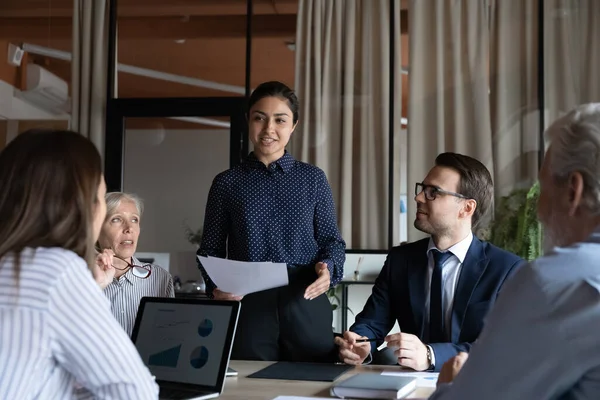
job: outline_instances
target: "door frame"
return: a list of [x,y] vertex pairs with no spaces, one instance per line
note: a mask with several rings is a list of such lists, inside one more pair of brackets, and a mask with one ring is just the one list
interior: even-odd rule
[[202,117],[230,117],[230,150],[229,155],[230,167],[240,164],[248,153],[248,140],[245,107],[247,101],[245,97],[211,97],[209,98],[125,98],[111,99],[107,105],[104,171],[108,191],[122,191],[123,185],[123,159],[125,152],[125,119],[130,118]]

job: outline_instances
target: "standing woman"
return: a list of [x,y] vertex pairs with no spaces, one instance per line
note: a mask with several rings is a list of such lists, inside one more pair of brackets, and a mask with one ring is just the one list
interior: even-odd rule
[[110,305],[100,289],[112,281],[114,270],[111,266],[112,254],[106,253],[96,256],[94,248],[106,211],[104,196],[106,188],[101,171],[101,160],[94,144],[76,132],[33,130],[19,134],[0,154],[0,399],[68,399],[74,396],[75,382],[99,398],[157,399],[158,388],[131,341],[111,314]]
[[217,175],[210,190],[206,208],[202,242],[197,254],[243,261],[267,261],[287,263],[290,285],[247,295],[243,299],[235,293],[220,292],[200,264],[207,287],[207,293],[217,299],[242,300],[242,307],[232,357],[234,359],[329,362],[335,359],[332,325],[332,308],[325,292],[342,279],[345,256],[345,244],[338,230],[332,193],[324,172],[316,167],[294,159],[285,148],[298,122],[298,99],[292,90],[280,82],[267,82],[258,86],[250,97],[248,114],[249,134],[254,150],[242,164]]

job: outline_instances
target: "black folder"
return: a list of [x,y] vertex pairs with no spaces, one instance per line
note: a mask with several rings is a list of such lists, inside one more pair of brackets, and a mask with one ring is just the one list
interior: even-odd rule
[[354,367],[350,365],[340,364],[308,363],[278,362],[248,376],[248,378],[274,379],[287,380],[313,381],[332,382],[348,370]]

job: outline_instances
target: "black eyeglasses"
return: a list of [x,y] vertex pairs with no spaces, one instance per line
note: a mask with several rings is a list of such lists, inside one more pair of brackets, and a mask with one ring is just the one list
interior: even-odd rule
[[422,192],[423,192],[426,200],[431,201],[435,200],[438,194],[448,195],[464,199],[470,199],[470,198],[461,194],[454,192],[446,191],[436,186],[423,184],[424,183],[415,183],[415,196]]
[[120,268],[113,265],[114,268],[122,271],[131,268],[132,274],[138,278],[142,279],[146,279],[150,276],[151,272],[150,264],[146,264],[141,266],[131,264],[126,260],[115,255],[113,257],[123,261],[128,265],[124,268]]

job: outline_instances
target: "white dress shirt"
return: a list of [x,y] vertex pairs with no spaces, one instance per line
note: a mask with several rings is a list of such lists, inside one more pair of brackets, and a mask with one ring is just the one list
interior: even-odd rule
[[[157,265],[149,265],[151,272],[149,277],[142,279],[134,276],[131,269],[117,279],[116,277],[104,290],[104,293],[111,303],[111,307],[113,315],[129,336],[131,336],[134,326],[140,302],[142,297],[175,297],[172,277],[169,272]],[[133,257],[133,265],[148,265],[141,263],[137,258]]]
[[5,256],[0,262],[0,399],[70,399],[75,397],[75,380],[99,399],[158,399],[158,387],[133,344],[111,314],[109,302],[94,281],[85,261],[73,252],[59,248],[27,248],[21,254],[21,269],[18,282],[14,279],[14,256]]
[[[452,254],[442,267],[442,308],[445,320],[444,324],[447,337],[450,338],[451,334],[451,321],[453,304],[455,292],[462,265],[473,239],[473,234],[470,232],[465,238],[448,249]],[[434,263],[433,250],[438,250],[431,238],[430,238],[427,251],[428,259],[428,269],[426,281],[426,298],[424,318],[425,324],[425,338],[429,337],[430,294],[432,276],[434,268]]]
[[[473,239],[473,235],[470,231],[469,234],[462,240],[449,248],[447,251],[452,253],[452,256],[448,258],[442,267],[442,309],[444,313],[444,320],[445,333],[449,339],[451,336],[451,322],[454,297],[462,265]],[[428,259],[428,269],[426,283],[426,298],[424,318],[425,339],[429,337],[430,296],[432,276],[435,264],[433,254],[433,250],[438,250],[434,243],[432,238],[430,238],[427,251]],[[430,350],[432,366],[436,364],[435,353],[431,347],[427,346]]]
[[596,400],[600,398],[600,347],[599,343],[600,319],[600,228],[585,241],[568,247],[560,248],[522,268],[505,284],[494,306],[488,316],[483,330],[476,343],[471,348],[468,360],[452,384],[440,386],[430,400],[478,400],[529,399]]

